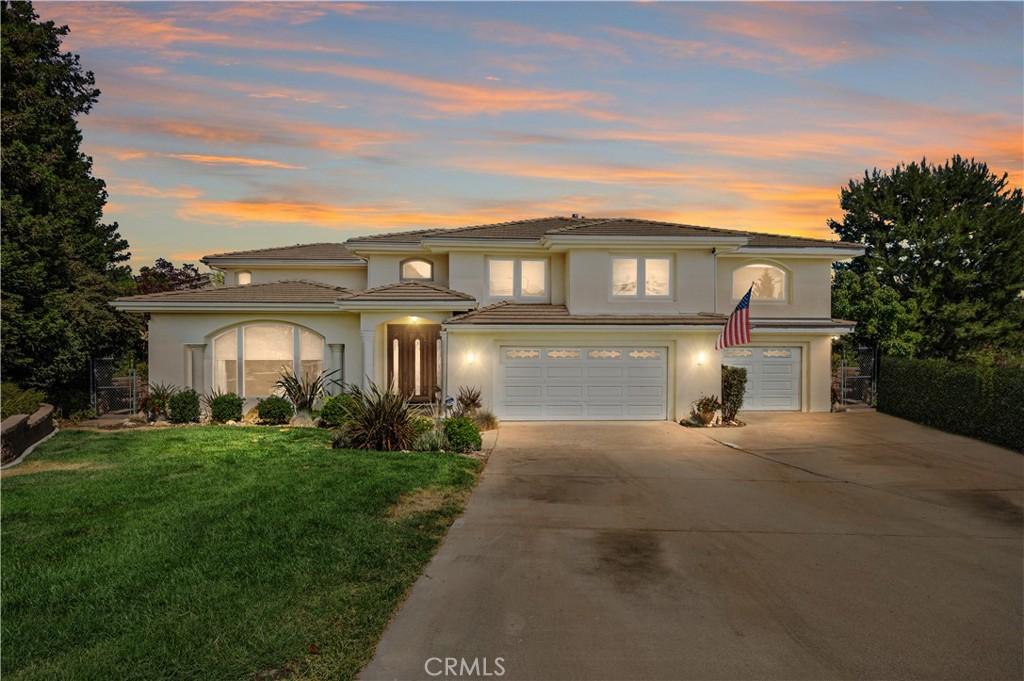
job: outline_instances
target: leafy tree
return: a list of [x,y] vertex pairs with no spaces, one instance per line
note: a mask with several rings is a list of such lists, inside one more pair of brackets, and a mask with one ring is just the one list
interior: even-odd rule
[[[865,312],[881,343],[923,356],[955,359],[985,348],[1014,352],[1024,351],[1024,218],[1024,197],[1020,188],[1009,188],[1006,174],[999,178],[983,163],[956,156],[942,165],[930,165],[927,160],[900,166],[886,173],[876,169],[841,190],[841,205],[845,212],[842,222],[830,221],[830,228],[844,240],[866,243],[866,256],[837,267],[836,296],[841,306],[848,299],[852,317]],[[868,301],[853,301],[855,295],[870,295]],[[907,315],[913,323],[905,325]]]
[[861,275],[848,270],[837,272],[832,291],[832,312],[839,318],[857,320],[856,330],[844,339],[845,345],[879,347],[883,354],[893,356],[913,356],[921,343],[921,336],[917,329],[917,312],[914,300],[903,301],[894,289],[882,286],[871,272]]
[[185,262],[180,268],[176,268],[172,262],[162,258],[158,258],[152,267],[143,266],[135,277],[135,281],[140,294],[144,294],[178,290],[203,288],[211,283],[211,277],[209,273],[201,273],[195,265]]
[[128,266],[123,264],[129,257],[127,242],[119,236],[117,224],[101,222],[107,196],[103,180],[93,177],[91,159],[80,151],[81,135],[75,117],[88,113],[99,97],[92,72],[82,70],[78,56],[61,51],[61,41],[69,29],[39,20],[30,2],[4,2],[0,6],[0,32],[2,36],[2,255],[2,357],[5,379],[45,390],[51,399],[69,408],[83,399],[88,382],[88,358],[135,345],[140,337],[138,321],[109,307],[110,299],[135,290]]

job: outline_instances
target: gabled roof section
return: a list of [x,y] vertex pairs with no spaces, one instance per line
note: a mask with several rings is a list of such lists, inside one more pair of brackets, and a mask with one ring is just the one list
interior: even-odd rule
[[398,246],[403,245],[419,245],[425,239],[439,244],[447,240],[471,239],[540,241],[546,238],[578,237],[601,238],[659,238],[750,239],[743,248],[836,248],[853,252],[863,249],[863,245],[832,240],[770,234],[627,217],[600,217],[596,218],[554,216],[446,229],[430,229],[384,233],[353,238],[348,242],[360,246],[375,244]]
[[325,243],[297,244],[289,246],[212,254],[203,257],[199,260],[205,264],[212,262],[228,264],[232,261],[288,261],[299,260],[330,261],[358,263],[364,262],[362,258],[353,253],[341,243],[323,242]]
[[286,304],[290,303],[303,304],[332,304],[349,290],[313,282],[297,280],[244,285],[162,292],[116,298],[114,304],[157,303],[229,304],[261,303]]
[[339,303],[354,302],[416,302],[437,301],[476,302],[471,295],[436,285],[419,282],[404,282],[385,285],[361,291],[350,292],[340,297]]
[[723,325],[727,319],[725,315],[708,313],[655,315],[651,314],[600,314],[576,315],[570,314],[566,305],[519,303],[504,301],[455,316],[446,321],[446,325],[503,325],[520,326],[571,325],[686,326]]

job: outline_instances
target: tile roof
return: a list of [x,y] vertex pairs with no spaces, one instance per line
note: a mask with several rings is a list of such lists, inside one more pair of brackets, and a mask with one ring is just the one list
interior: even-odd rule
[[200,261],[205,263],[209,260],[294,260],[298,259],[307,260],[363,260],[349,250],[342,243],[327,243],[297,244],[289,246],[240,251],[214,254],[203,256]]
[[385,285],[361,291],[349,292],[339,298],[343,302],[400,301],[475,301],[471,295],[436,285],[419,282],[403,282]]
[[823,239],[779,235],[634,218],[597,218],[553,216],[447,229],[427,229],[410,231],[383,233],[353,238],[351,242],[418,243],[422,238],[441,239],[482,238],[538,240],[545,236],[614,236],[637,237],[713,236],[732,237],[751,237],[750,247],[834,247],[858,250],[862,245]]
[[555,324],[578,325],[709,325],[724,324],[726,315],[705,313],[663,315],[643,314],[571,315],[565,305],[518,303],[504,301],[495,304],[452,317],[445,323],[456,325],[486,324],[529,325],[551,325]]
[[231,303],[332,303],[349,290],[314,282],[302,281],[281,281],[266,283],[173,291],[139,295],[117,298],[115,302]]

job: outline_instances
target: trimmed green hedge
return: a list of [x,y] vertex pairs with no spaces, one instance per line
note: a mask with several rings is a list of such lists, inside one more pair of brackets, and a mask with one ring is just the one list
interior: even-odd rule
[[978,366],[939,359],[916,359],[884,357],[881,363],[878,382],[877,410],[950,432],[969,436],[1024,452],[1024,368]]

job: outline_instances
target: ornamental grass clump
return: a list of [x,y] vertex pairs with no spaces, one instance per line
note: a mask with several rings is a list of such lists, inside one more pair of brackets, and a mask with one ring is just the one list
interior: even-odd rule
[[337,371],[314,374],[303,372],[301,376],[297,376],[289,369],[285,369],[275,384],[291,402],[297,412],[311,412],[324,393],[327,377]]
[[148,394],[144,399],[142,403],[142,408],[149,420],[154,421],[160,418],[168,418],[169,401],[173,395],[178,392],[178,388],[170,384],[159,383],[149,385]]
[[376,384],[371,384],[366,390],[356,387],[350,388],[350,394],[353,399],[349,408],[346,428],[351,446],[355,448],[383,451],[397,451],[410,449],[416,434],[413,419],[413,414],[406,399],[397,393],[382,388]]

